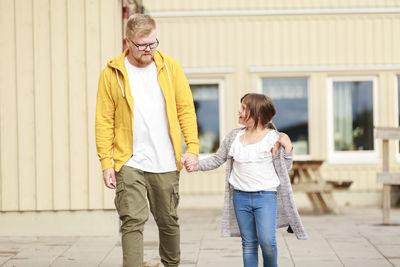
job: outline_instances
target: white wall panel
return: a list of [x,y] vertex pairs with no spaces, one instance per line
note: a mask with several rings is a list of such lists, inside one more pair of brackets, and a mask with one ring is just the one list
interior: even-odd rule
[[36,187],[37,210],[49,210],[53,209],[53,182],[52,175],[53,171],[52,136],[52,122],[53,118],[52,109],[52,97],[51,86],[52,76],[50,60],[51,56],[50,43],[50,0],[33,1],[33,32],[34,42],[33,46],[34,70],[34,84],[35,130]]
[[50,62],[52,78],[51,80],[52,94],[52,122],[53,142],[52,146],[53,156],[53,188],[54,210],[67,210],[71,208],[70,187],[71,168],[70,159],[70,141],[69,126],[70,122],[69,107],[70,100],[68,91],[70,82],[69,72],[67,23],[68,5],[67,0],[62,0],[58,1],[50,1],[50,12],[51,22],[50,26],[51,50],[51,58]]
[[67,24],[68,46],[68,56],[69,88],[69,112],[70,122],[69,126],[70,140],[70,167],[71,174],[70,185],[71,209],[84,209],[88,208],[88,156],[87,119],[88,115],[87,104],[87,94],[86,81],[87,77],[86,68],[86,39],[85,10],[85,2],[80,0],[68,0]]
[[100,45],[99,47],[101,30],[100,27],[100,12],[93,12],[93,10],[99,10],[100,6],[100,2],[96,0],[85,0],[85,14],[86,36],[86,69],[87,77],[86,81],[87,95],[87,121],[88,133],[87,137],[88,149],[88,184],[89,206],[90,209],[103,209],[103,184],[100,164],[98,159],[95,155],[96,151],[95,140],[95,112],[91,112],[96,109],[97,83],[97,79],[101,70]]
[[18,125],[17,92],[16,88],[17,84],[16,77],[16,49],[15,0],[9,0],[7,1],[0,1],[0,9],[1,13],[0,20],[0,31],[2,34],[0,40],[0,56],[2,60],[2,64],[0,64],[0,79],[1,83],[0,88],[0,191],[1,195],[0,200],[0,210],[14,210],[18,209],[19,201],[18,152]]
[[19,210],[35,210],[37,206],[36,189],[36,166],[37,160],[36,156],[35,115],[34,63],[33,18],[32,14],[33,6],[31,0],[15,0],[15,7],[16,35],[16,82],[16,88],[12,88],[17,91],[17,126],[18,130],[17,134],[18,140],[18,177],[13,177],[19,181]]

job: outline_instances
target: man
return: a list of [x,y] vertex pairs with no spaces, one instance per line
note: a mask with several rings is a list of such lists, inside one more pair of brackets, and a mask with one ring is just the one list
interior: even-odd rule
[[[103,171],[103,177],[106,187],[116,190],[115,204],[121,220],[123,259],[123,266],[135,267],[142,266],[143,258],[143,233],[144,225],[148,218],[148,203],[159,230],[159,252],[163,266],[178,266],[180,259],[180,235],[177,212],[179,197],[179,172],[182,168],[181,164],[190,159],[197,162],[199,147],[196,118],[191,91],[185,76],[177,61],[157,50],[158,43],[155,21],[148,15],[136,14],[127,19],[126,40],[128,47],[123,54],[109,61],[99,78],[96,112],[96,144]],[[188,148],[181,158],[181,149],[180,128]]]

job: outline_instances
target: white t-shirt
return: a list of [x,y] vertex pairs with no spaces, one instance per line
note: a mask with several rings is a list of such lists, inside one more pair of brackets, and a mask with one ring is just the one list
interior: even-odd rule
[[265,191],[276,191],[280,183],[279,177],[277,175],[273,165],[271,149],[279,139],[279,133],[274,130],[270,130],[260,142],[248,145],[243,145],[240,141],[240,136],[244,134],[246,130],[242,129],[237,135],[230,148],[229,155],[233,157],[233,166],[229,181],[229,182],[235,189],[248,192]]
[[164,96],[161,88],[158,82],[156,66],[154,62],[143,68],[136,67],[129,63],[127,57],[125,57],[125,65],[129,79],[129,82],[134,102],[133,135],[133,150],[132,157],[124,164],[147,172],[160,173],[173,171],[177,170],[174,151],[169,134],[168,120],[166,113]]

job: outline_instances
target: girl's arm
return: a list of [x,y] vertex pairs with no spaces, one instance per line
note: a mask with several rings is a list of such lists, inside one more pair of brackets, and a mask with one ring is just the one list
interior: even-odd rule
[[219,167],[220,166],[225,163],[227,159],[230,146],[232,143],[237,134],[240,129],[238,128],[233,130],[225,137],[225,138],[222,143],[222,144],[217,151],[217,152],[206,158],[199,161],[198,169],[193,169],[193,171],[199,170],[201,171],[205,171],[212,170]]
[[237,134],[240,129],[238,127],[237,129],[233,129],[225,138],[222,143],[222,144],[217,151],[217,152],[208,157],[204,159],[199,160],[198,167],[192,161],[188,161],[184,163],[185,167],[188,172],[196,171],[200,170],[201,171],[205,171],[212,170],[219,167],[220,166],[224,163],[225,163],[227,159],[230,146],[232,143]]
[[228,135],[224,140],[222,144],[217,151],[217,152],[208,157],[204,159],[199,160],[199,166],[198,170],[202,171],[206,171],[215,169],[219,167],[226,162],[228,153],[229,139],[230,134],[228,134]]
[[289,170],[292,168],[293,160],[293,149],[291,141],[288,135],[284,133],[280,133],[279,138],[273,149],[272,154],[273,152],[273,157],[282,155],[283,160],[284,159],[287,170]]

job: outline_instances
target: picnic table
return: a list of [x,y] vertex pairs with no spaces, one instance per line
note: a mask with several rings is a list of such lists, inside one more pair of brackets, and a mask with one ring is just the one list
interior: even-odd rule
[[294,192],[304,192],[307,196],[311,203],[315,211],[322,212],[330,212],[336,214],[341,213],[337,204],[332,195],[332,192],[334,188],[334,185],[324,180],[321,174],[320,169],[321,165],[324,164],[322,160],[304,160],[298,161],[293,161],[293,166],[289,174],[291,179],[292,187]]

